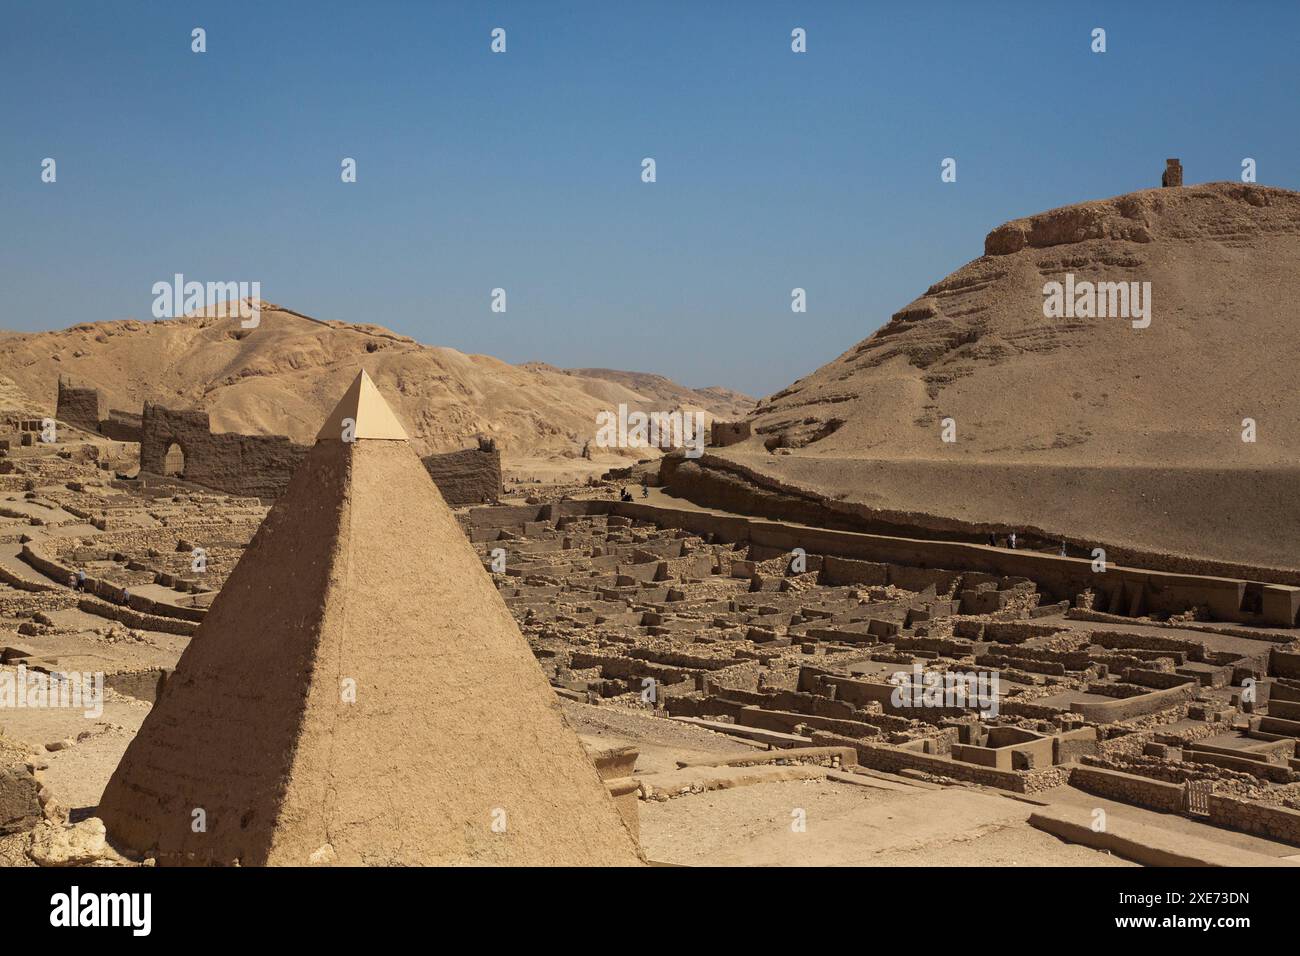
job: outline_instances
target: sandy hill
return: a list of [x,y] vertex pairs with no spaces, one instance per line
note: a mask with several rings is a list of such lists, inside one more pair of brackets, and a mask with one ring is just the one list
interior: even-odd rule
[[578,375],[545,366],[514,366],[491,357],[424,345],[376,325],[320,321],[267,303],[258,328],[243,331],[237,318],[195,316],[159,321],[86,322],[61,331],[0,334],[0,367],[28,399],[52,411],[59,374],[104,389],[111,407],[138,412],[146,399],[175,407],[201,407],[209,410],[214,430],[284,434],[304,444],[313,441],[320,422],[363,366],[392,400],[419,454],[467,446],[478,432],[497,438],[507,459],[575,456],[596,431],[596,414],[625,402],[630,409],[671,410],[687,399],[707,416],[739,417],[753,405],[742,397],[687,389],[659,376],[643,376],[656,386],[647,394],[636,389],[637,373],[589,371]]
[[[1295,496],[1285,492],[1300,454],[1300,347],[1294,303],[1300,299],[1300,193],[1228,182],[1195,186],[1152,190],[1065,207],[1006,223],[987,235],[984,254],[935,284],[871,335],[820,369],[760,403],[752,417],[755,438],[723,454],[796,487],[876,507],[1011,524],[1029,522],[1061,534],[1267,563],[1297,564],[1292,543],[1300,533]],[[1150,283],[1150,326],[1138,329],[1124,317],[1045,317],[1044,285],[1074,281]],[[1257,422],[1257,442],[1242,442],[1243,418]],[[942,421],[954,419],[957,442],[941,441]]]
[[[1176,463],[1294,461],[1300,448],[1300,392],[1294,385],[1300,354],[1293,304],[1300,293],[1300,194],[1264,187],[1220,183],[1176,189],[1154,189],[1054,210],[1008,223],[988,234],[983,255],[935,284],[870,336],[831,362],[763,402],[754,420],[763,435],[784,434],[791,445],[815,441],[819,452],[859,456],[1005,459],[1020,456],[1055,462]],[[1072,273],[1078,282],[1151,282],[1151,326],[1139,330],[1121,318],[1045,318],[1043,285]],[[1259,422],[1259,442],[1253,447],[1239,440],[1243,416]],[[939,441],[942,417],[956,419],[958,442],[949,446]]]

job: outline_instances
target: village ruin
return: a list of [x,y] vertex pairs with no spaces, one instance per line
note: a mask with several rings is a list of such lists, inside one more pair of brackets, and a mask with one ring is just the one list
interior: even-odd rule
[[[10,698],[29,675],[103,674],[98,717],[11,702],[0,713],[9,767],[0,772],[0,844],[6,864],[182,864],[918,862],[896,854],[907,827],[876,833],[881,814],[926,807],[925,831],[946,851],[996,863],[1004,853],[1042,865],[1166,864],[1289,865],[1300,839],[1300,588],[1267,571],[1139,567],[1098,556],[1089,542],[1056,542],[998,527],[941,536],[906,527],[859,526],[825,505],[729,484],[713,461],[674,453],[640,472],[644,490],[620,501],[620,479],[532,491],[528,502],[503,501],[499,452],[488,443],[430,464],[408,448],[403,427],[363,371],[309,448],[272,436],[212,434],[204,414],[147,405],[139,416],[107,409],[95,391],[60,382],[56,418],[12,418],[0,438],[0,662]],[[748,438],[747,423],[713,423],[714,450]],[[965,850],[943,820],[999,836]],[[780,818],[759,835],[734,831],[748,810]],[[182,448],[184,467],[169,465],[170,445]]]

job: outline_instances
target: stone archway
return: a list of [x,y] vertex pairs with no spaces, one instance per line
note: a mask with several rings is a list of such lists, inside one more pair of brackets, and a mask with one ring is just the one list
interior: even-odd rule
[[186,456],[184,450],[178,442],[172,441],[168,447],[164,459],[163,472],[164,476],[184,477]]

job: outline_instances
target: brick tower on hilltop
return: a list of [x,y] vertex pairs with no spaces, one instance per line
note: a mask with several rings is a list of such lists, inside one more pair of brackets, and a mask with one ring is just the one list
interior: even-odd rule
[[1179,158],[1168,158],[1166,168],[1162,175],[1162,187],[1179,187],[1183,185],[1183,172]]

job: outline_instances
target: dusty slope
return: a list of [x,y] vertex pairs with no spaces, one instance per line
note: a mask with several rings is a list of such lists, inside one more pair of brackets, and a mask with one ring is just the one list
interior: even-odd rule
[[39,403],[32,401],[13,380],[0,373],[0,414],[34,415],[40,412],[42,407]]
[[[1277,476],[1300,465],[1300,347],[1294,303],[1300,299],[1300,194],[1275,188],[1216,183],[1175,189],[1155,189],[1063,208],[1005,224],[987,236],[984,255],[937,283],[859,345],[760,404],[752,418],[757,437],[722,454],[798,487],[869,506],[1009,525],[1024,522],[1079,540],[1111,540],[1135,547],[1281,566],[1300,563],[1291,544],[1300,534],[1300,511],[1294,496],[1277,493]],[[1081,282],[1151,282],[1151,326],[1136,330],[1127,318],[1045,318],[1043,284],[1063,280],[1068,272]],[[1258,442],[1242,442],[1242,419],[1256,419]],[[941,421],[955,419],[957,442],[941,441]],[[789,445],[792,454],[768,455],[763,445]],[[933,462],[933,481],[919,473]]]
[[647,395],[621,382],[637,380],[636,373],[571,374],[544,366],[514,366],[491,357],[424,345],[379,326],[320,321],[268,304],[258,328],[244,332],[235,318],[188,317],[161,321],[87,322],[56,332],[0,335],[0,367],[31,400],[52,411],[60,373],[105,390],[111,407],[138,412],[146,399],[177,407],[202,407],[210,410],[214,430],[285,434],[302,443],[313,442],[318,425],[363,366],[394,404],[420,453],[465,447],[477,432],[497,437],[507,459],[579,454],[584,442],[596,433],[596,413],[625,403],[632,409],[672,409],[682,405],[731,418],[745,412],[744,398],[687,389],[656,376],[646,376],[673,388],[657,386]]
[[[936,284],[872,335],[827,365],[762,403],[755,416],[757,431],[801,443],[829,430],[809,451],[853,457],[975,459],[1134,464],[1294,462],[1300,449],[1300,391],[1294,387],[1300,354],[1293,304],[1300,298],[1300,194],[1273,188],[1217,183],[1178,189],[1155,189],[1064,208],[1006,224],[988,235],[985,254]],[[1153,304],[1151,327],[1137,330],[1120,318],[1044,318],[1042,285],[1070,274],[1094,281],[1150,281]],[[1241,421],[1246,415],[1259,421],[1259,442],[1251,447],[1240,441]],[[948,415],[957,421],[957,444],[941,443],[939,420]]]

